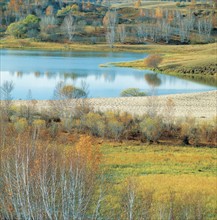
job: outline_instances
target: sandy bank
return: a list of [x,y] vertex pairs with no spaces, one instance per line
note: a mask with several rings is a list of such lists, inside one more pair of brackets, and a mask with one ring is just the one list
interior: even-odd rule
[[[128,112],[135,115],[141,115],[149,111],[156,111],[163,114],[168,113],[168,99],[174,103],[174,109],[173,114],[177,117],[184,117],[189,116],[199,118],[212,118],[217,116],[217,90],[213,91],[187,94],[168,95],[147,97],[129,97],[107,98],[93,98],[87,99],[89,104],[92,106],[95,111],[113,111]],[[50,106],[49,101],[36,101],[36,108],[40,111],[47,110]],[[14,105],[26,105],[29,101],[14,101]],[[66,105],[73,109],[73,106],[75,106],[75,102],[76,101],[72,100]]]

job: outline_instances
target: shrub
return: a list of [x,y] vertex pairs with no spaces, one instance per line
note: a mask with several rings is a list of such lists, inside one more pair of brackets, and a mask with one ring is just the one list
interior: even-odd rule
[[211,143],[216,144],[217,140],[217,126],[215,122],[216,122],[216,121],[215,117],[213,121],[207,121],[200,123],[199,127],[200,129],[200,137],[201,141],[205,141],[207,143]]
[[123,134],[124,128],[123,124],[120,122],[114,119],[108,122],[108,130],[109,136],[110,138],[114,138],[116,141],[120,140],[121,135]]
[[183,143],[187,145],[192,144],[197,146],[199,142],[201,137],[200,136],[201,133],[197,123],[196,123],[195,119],[189,118],[187,118],[181,125],[181,137],[183,141]]
[[129,88],[127,89],[126,89],[121,92],[121,96],[124,97],[135,97],[142,96],[146,96],[146,93],[141,91],[139,88]]
[[54,98],[57,99],[71,99],[86,98],[87,96],[87,91],[86,93],[85,89],[76,87],[73,85],[66,84],[63,82],[59,82],[61,83],[58,83],[55,89],[54,94]]
[[97,136],[99,136],[104,137],[105,135],[105,129],[106,125],[105,122],[100,114],[91,112],[87,114],[84,119],[85,124],[90,131],[92,135]]
[[73,120],[70,116],[70,118],[63,118],[62,121],[62,126],[64,131],[70,133],[71,133],[73,126]]
[[50,127],[49,128],[49,132],[51,137],[54,138],[57,136],[59,129],[58,123],[52,121]]
[[28,126],[27,120],[24,118],[20,118],[22,119],[17,120],[14,124],[15,129],[19,135],[20,134],[23,133]]
[[158,68],[159,65],[162,61],[162,57],[159,55],[149,55],[146,59],[145,57],[144,63],[147,67],[154,68]]
[[146,138],[149,142],[157,142],[161,136],[163,129],[164,126],[161,118],[157,117],[145,116],[145,118],[141,121],[140,125],[141,131]]

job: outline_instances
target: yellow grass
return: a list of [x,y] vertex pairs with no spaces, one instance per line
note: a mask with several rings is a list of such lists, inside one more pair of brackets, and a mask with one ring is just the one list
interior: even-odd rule
[[[120,205],[121,202],[119,193],[125,191],[130,182],[135,186],[136,196],[145,196],[147,193],[152,192],[153,196],[152,204],[154,209],[160,204],[169,205],[171,201],[171,195],[174,195],[174,203],[179,207],[177,204],[189,206],[193,207],[196,204],[200,204],[205,207],[207,212],[205,219],[215,219],[217,206],[216,202],[217,190],[217,178],[216,174],[217,156],[217,149],[205,148],[199,148],[175,146],[161,146],[157,145],[143,146],[139,146],[113,143],[104,145],[101,148],[104,155],[104,159],[103,163],[106,168],[106,172],[110,180],[112,177],[112,183],[108,183],[109,194],[106,198],[106,204],[112,204],[113,208],[118,210],[122,208]],[[151,210],[153,219],[155,219],[157,211],[155,210]]]

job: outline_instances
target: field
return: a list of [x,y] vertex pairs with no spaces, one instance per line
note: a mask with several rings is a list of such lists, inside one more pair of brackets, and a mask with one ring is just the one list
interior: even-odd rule
[[[118,201],[114,206],[118,209],[120,208],[120,191],[129,184],[128,182],[135,184],[137,193],[141,195],[146,192],[153,192],[153,204],[162,201],[166,203],[170,203],[170,197],[171,193],[175,193],[174,204],[179,201],[179,202],[188,204],[190,201],[194,203],[196,199],[201,199],[204,195],[207,207],[207,211],[205,219],[215,219],[216,215],[216,193],[217,187],[216,183],[217,179],[216,172],[216,166],[217,158],[216,149],[204,148],[192,148],[158,145],[139,145],[125,143],[121,144],[113,143],[105,144],[101,147],[104,158],[103,165],[106,169],[106,175],[109,183],[108,188],[112,183],[112,189],[108,198],[112,200],[108,204]],[[179,219],[177,212],[175,215],[175,219]],[[138,213],[135,208],[134,214]],[[156,214],[155,211],[151,210]]]
[[182,146],[153,145],[142,145],[140,144],[136,145],[132,144],[132,146],[127,144],[111,143],[107,145],[103,145],[102,150],[104,157],[104,164],[109,167],[113,177],[116,181],[121,180],[127,177],[131,176],[135,176],[139,177],[143,176],[168,175],[180,175],[211,176],[216,176],[216,166],[217,154],[213,153],[213,151],[217,153],[217,149],[207,148],[191,148]]

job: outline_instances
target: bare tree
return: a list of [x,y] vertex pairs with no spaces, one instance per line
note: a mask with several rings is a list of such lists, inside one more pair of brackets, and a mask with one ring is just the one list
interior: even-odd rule
[[85,101],[88,95],[88,86],[83,82],[81,83],[81,87],[77,87],[73,85],[69,84],[67,84],[61,81],[56,86],[54,92],[54,100],[50,101],[52,112],[61,118],[72,118],[75,114],[79,105],[84,106],[84,99]]
[[167,44],[171,38],[171,31],[172,33],[170,23],[168,23],[164,18],[162,21],[162,37],[165,41]]
[[75,18],[70,14],[68,14],[64,19],[62,24],[61,27],[62,29],[68,36],[69,41],[72,41],[76,30],[77,24]]
[[205,18],[207,17],[203,18],[200,18],[197,23],[198,32],[199,36],[205,40],[207,42],[209,39],[211,34],[212,28],[212,18],[210,17]]
[[136,30],[139,43],[140,42],[142,42],[146,40],[150,34],[150,31],[148,25],[143,24],[139,24],[136,26]]
[[114,29],[110,29],[110,30],[106,32],[106,40],[110,47],[111,49],[113,47],[115,40],[115,30]]
[[187,42],[190,40],[190,26],[188,22],[188,18],[183,18],[180,20],[179,27],[179,32],[180,40],[182,43]]
[[113,45],[115,41],[115,32],[117,21],[117,14],[116,10],[114,11],[108,11],[106,14],[103,19],[103,23],[106,33],[106,38],[107,42],[111,48],[112,46],[113,48]]
[[90,137],[84,136],[75,146],[60,152],[56,146],[48,147],[41,146],[40,142],[30,143],[28,139],[26,143],[23,138],[17,143],[13,145],[6,151],[0,151],[0,184],[1,188],[0,193],[0,219],[46,219],[55,220],[62,219],[66,220],[73,219],[83,220],[89,218],[88,213],[90,207],[93,212],[92,219],[99,216],[98,210],[102,199],[102,191],[97,181],[100,173],[98,169],[99,165],[99,153],[93,145]]
[[0,100],[4,100],[3,104],[4,103],[5,110],[8,112],[10,105],[11,107],[13,97],[12,96],[12,92],[14,89],[14,83],[11,81],[5,81],[1,87],[0,88]]
[[121,43],[124,43],[127,33],[126,35],[126,26],[123,24],[120,25],[118,25],[117,30],[117,34],[118,32],[119,39]]

